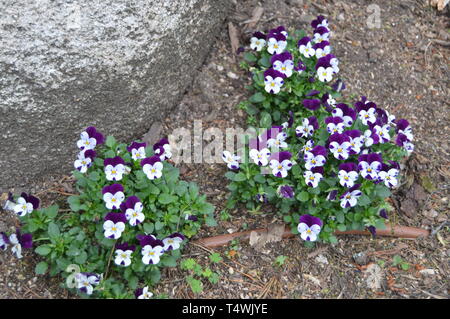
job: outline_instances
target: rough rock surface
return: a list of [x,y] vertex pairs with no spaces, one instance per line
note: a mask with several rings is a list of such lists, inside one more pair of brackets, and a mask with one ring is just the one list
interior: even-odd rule
[[0,192],[14,186],[19,187],[49,173],[62,173],[70,170],[77,151],[76,142],[80,132],[88,126],[93,125],[106,135],[113,134],[124,141],[140,136],[149,129],[153,122],[161,120],[176,105],[191,82],[196,70],[202,63],[223,23],[231,1],[198,0],[174,0],[168,1],[146,0],[80,0],[76,1],[54,0],[12,0],[0,3],[0,168]]

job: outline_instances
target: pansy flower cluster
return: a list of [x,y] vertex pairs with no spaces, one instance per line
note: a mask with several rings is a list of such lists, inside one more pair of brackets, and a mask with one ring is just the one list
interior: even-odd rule
[[[284,216],[284,220],[291,223],[292,230],[308,241],[319,239],[334,242],[333,230],[358,229],[370,229],[374,234],[376,227],[383,227],[388,205],[385,200],[391,190],[399,185],[401,159],[413,151],[413,133],[408,121],[404,119],[397,119],[375,103],[362,96],[360,100],[352,102],[342,97],[341,92],[346,87],[340,78],[333,85],[329,84],[339,71],[339,62],[332,52],[328,22],[325,17],[319,16],[310,24],[314,30],[311,37],[303,31],[294,30],[287,32],[283,26],[270,30],[265,38],[261,32],[255,33],[251,41],[260,45],[250,45],[257,55],[255,60],[250,53],[243,57],[250,62],[257,62],[250,69],[253,73],[255,94],[248,101],[259,111],[261,127],[270,127],[257,137],[250,137],[245,153],[249,157],[234,161],[233,170],[226,175],[232,182],[229,188],[232,192],[228,207],[232,207],[237,201],[245,202],[248,208],[255,210],[265,203],[274,204]],[[227,158],[236,158],[229,150],[225,152]]]
[[9,247],[12,253],[19,259],[23,257],[22,253],[22,249],[29,249],[33,247],[33,241],[32,234],[28,233],[22,234],[20,229],[18,227],[15,233],[10,234],[9,236],[4,232],[0,232],[0,250],[6,251]]

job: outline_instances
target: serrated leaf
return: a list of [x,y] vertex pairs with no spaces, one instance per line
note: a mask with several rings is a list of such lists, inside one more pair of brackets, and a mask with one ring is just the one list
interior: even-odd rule
[[41,275],[46,273],[48,268],[48,264],[46,262],[42,261],[37,264],[35,268],[35,272],[36,274]]

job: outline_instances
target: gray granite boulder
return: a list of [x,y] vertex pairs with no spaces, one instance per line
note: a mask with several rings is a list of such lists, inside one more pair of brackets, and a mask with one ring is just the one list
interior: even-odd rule
[[191,82],[197,68],[201,65],[223,24],[230,6],[230,1],[202,0],[27,0],[9,0],[0,2],[0,173],[0,190],[4,191],[11,187],[19,187],[51,173],[69,173],[73,168],[73,161],[77,153],[76,144],[80,132],[87,127],[93,125],[106,135],[111,134],[124,141],[140,136],[155,123],[171,111]]

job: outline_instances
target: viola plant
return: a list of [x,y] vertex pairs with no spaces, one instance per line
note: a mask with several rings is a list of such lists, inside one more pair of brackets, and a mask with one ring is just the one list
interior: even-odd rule
[[[336,242],[335,230],[367,229],[376,235],[376,228],[384,227],[389,205],[385,200],[400,183],[400,161],[414,150],[412,129],[406,119],[397,120],[380,106],[364,97],[356,101],[349,101],[340,96],[340,92],[345,86],[341,80],[330,86],[329,84],[339,71],[337,58],[330,53],[328,23],[324,17],[319,17],[311,23],[315,31],[311,37],[298,30],[287,33],[282,26],[270,31],[265,40],[269,42],[274,32],[285,31],[283,35],[287,44],[281,52],[273,53],[263,41],[254,54],[246,53],[245,60],[255,62],[250,68],[253,73],[253,90],[257,91],[245,104],[251,115],[260,114],[260,127],[265,127],[247,141],[245,149],[239,151],[242,159],[234,162],[233,169],[225,175],[231,182],[228,187],[231,192],[227,207],[232,208],[240,201],[252,212],[259,212],[262,206],[270,204],[273,210],[279,212],[291,226],[292,232],[309,242],[317,241]],[[229,149],[226,158],[234,158]],[[288,70],[294,64],[294,73]],[[260,40],[262,33],[257,33]]]
[[197,185],[179,179],[179,170],[170,163],[171,149],[166,138],[151,146],[136,140],[129,145],[117,142],[111,135],[106,138],[93,127],[89,127],[81,135],[77,145],[80,151],[74,163],[75,170],[72,175],[76,178],[76,188],[79,194],[68,197],[68,208],[61,212],[57,205],[39,209],[39,198],[23,193],[15,199],[11,194],[5,207],[19,218],[22,226],[16,233],[8,235],[4,233],[0,234],[0,248],[4,250],[10,249],[18,258],[22,258],[22,249],[32,248],[45,259],[35,267],[38,274],[48,273],[52,276],[59,275],[66,279],[64,286],[85,297],[92,296],[99,298],[134,298],[147,299],[153,296],[151,290],[160,279],[162,267],[177,267],[177,261],[181,255],[180,251],[204,223],[212,226],[216,225],[213,215],[215,207],[207,202],[205,195],[200,195]]

